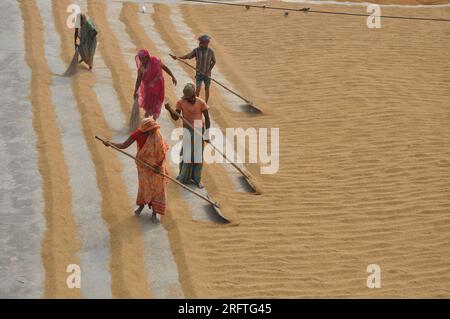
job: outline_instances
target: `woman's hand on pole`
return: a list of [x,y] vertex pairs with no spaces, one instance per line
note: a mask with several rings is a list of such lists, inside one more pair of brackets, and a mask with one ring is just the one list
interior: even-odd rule
[[169,103],[165,103],[165,109],[168,110],[172,115],[173,113],[173,109],[172,111],[171,107]]
[[169,111],[170,114],[173,115],[173,110],[171,108],[169,103],[165,103],[165,108],[168,112]]

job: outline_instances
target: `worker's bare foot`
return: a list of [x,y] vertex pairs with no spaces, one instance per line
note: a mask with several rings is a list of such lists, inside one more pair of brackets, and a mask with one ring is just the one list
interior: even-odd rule
[[157,214],[153,212],[152,215],[151,219],[153,223],[156,223],[154,224],[158,223],[158,221]]
[[136,216],[139,216],[144,208],[146,206],[142,205],[138,207],[134,212]]
[[194,182],[194,183],[199,189],[203,189],[204,188],[204,184],[201,182]]

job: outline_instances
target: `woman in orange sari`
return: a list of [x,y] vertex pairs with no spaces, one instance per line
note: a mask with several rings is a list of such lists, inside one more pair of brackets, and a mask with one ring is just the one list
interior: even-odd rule
[[136,203],[139,207],[135,210],[135,214],[139,216],[147,204],[152,211],[152,220],[155,224],[158,221],[157,214],[164,215],[166,203],[166,192],[168,180],[163,176],[157,172],[168,174],[166,167],[166,157],[169,147],[162,137],[160,130],[160,125],[151,116],[143,119],[139,128],[131,134],[129,138],[124,143],[120,143],[104,142],[105,146],[109,146],[109,143],[120,149],[126,149],[136,141],[138,150],[136,158],[156,168],[156,172],[136,161],[138,174],[139,186]]

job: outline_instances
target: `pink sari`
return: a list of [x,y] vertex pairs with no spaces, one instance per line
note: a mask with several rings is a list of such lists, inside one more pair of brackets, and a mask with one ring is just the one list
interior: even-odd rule
[[[157,57],[151,56],[147,50],[141,49],[135,59],[137,68],[142,73],[142,78],[140,86],[138,90],[138,100],[139,106],[152,115],[156,119],[159,117],[164,100],[165,94],[165,84],[162,72],[162,63]],[[144,57],[145,56],[149,57],[149,61],[146,67],[141,65],[140,57]]]

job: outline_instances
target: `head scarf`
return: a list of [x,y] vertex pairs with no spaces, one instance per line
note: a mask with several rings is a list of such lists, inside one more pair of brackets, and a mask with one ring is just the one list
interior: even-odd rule
[[158,129],[161,127],[151,115],[150,117],[144,118],[141,123],[139,128],[141,132],[149,132],[153,130]]
[[84,13],[80,13],[79,15],[80,23],[80,27],[82,27],[87,21],[88,20],[86,15]]
[[138,53],[135,58],[137,68],[139,69],[141,66],[141,59],[145,57],[147,57],[150,62],[151,58],[151,57],[147,49],[141,49]]

